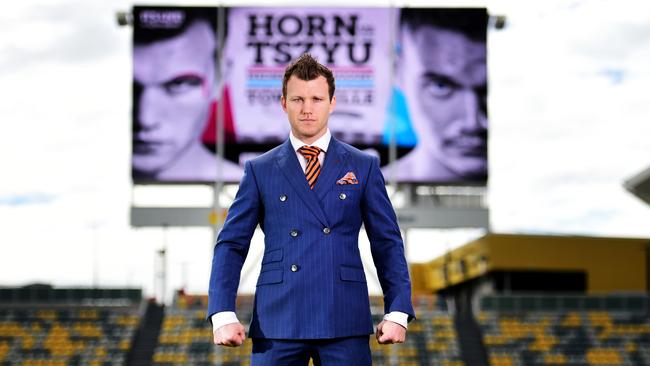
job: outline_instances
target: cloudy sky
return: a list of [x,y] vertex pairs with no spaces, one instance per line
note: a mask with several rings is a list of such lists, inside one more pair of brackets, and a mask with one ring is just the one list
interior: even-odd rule
[[[51,283],[57,286],[136,286],[153,293],[155,253],[165,243],[168,249],[169,288],[185,286],[192,292],[207,292],[212,235],[208,229],[130,229],[128,213],[134,196],[129,178],[131,61],[130,29],[116,26],[115,11],[129,9],[133,4],[125,1],[27,1],[6,3],[0,17],[0,157],[2,176],[0,187],[0,286],[14,286],[37,282]],[[646,1],[621,0],[557,1],[528,2],[510,1],[465,2],[472,5],[487,6],[491,14],[507,15],[507,28],[489,33],[489,58],[490,168],[489,199],[492,231],[509,233],[540,233],[638,237],[650,237],[650,208],[622,189],[622,182],[650,165],[650,37],[650,7]],[[450,232],[420,231],[409,233],[408,254],[410,261],[431,259],[481,233],[458,230]],[[174,193],[202,204],[211,198],[209,190]],[[365,0],[358,4],[386,6],[390,3]],[[255,267],[255,250],[245,270]],[[211,3],[178,1],[174,4],[197,5]],[[243,286],[255,283],[248,275]],[[342,0],[325,4],[342,6]],[[147,1],[138,4],[166,4]],[[418,3],[392,2],[397,5]]]

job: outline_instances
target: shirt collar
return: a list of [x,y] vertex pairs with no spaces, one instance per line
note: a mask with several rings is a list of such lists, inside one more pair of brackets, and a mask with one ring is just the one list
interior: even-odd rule
[[328,127],[325,134],[318,139],[313,143],[309,145],[303,142],[296,137],[290,132],[289,138],[293,148],[295,152],[301,147],[306,145],[310,146],[314,146],[318,147],[325,152],[326,152],[330,142],[331,138],[331,133]]

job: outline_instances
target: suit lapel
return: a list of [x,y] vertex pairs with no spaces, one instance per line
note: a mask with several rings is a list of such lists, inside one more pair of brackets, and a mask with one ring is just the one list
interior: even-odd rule
[[311,190],[300,165],[297,158],[296,153],[293,149],[290,140],[287,140],[281,149],[276,160],[281,172],[283,173],[298,195],[321,223],[327,227],[330,227],[323,210],[315,194]]
[[326,154],[323,168],[317,181],[314,187],[314,192],[317,194],[319,201],[322,201],[327,193],[334,187],[338,178],[344,174],[342,173],[345,161],[347,159],[348,153],[334,137],[332,137]]

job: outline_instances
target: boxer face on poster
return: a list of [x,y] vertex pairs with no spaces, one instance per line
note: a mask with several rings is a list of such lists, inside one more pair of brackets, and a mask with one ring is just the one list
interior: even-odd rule
[[172,168],[183,155],[192,155],[192,150],[204,149],[200,142],[200,136],[209,114],[211,102],[214,98],[215,68],[215,61],[214,57],[216,45],[215,35],[208,22],[197,20],[182,33],[171,38],[134,46],[134,90],[135,94],[134,109],[133,153],[132,163],[134,171],[150,175]]
[[420,161],[427,159],[435,159],[435,164],[429,165],[443,172],[439,174],[432,171],[429,178],[434,180],[441,176],[441,180],[468,179],[479,179],[487,175],[487,124],[486,101],[487,81],[486,58],[486,45],[484,41],[473,40],[459,31],[428,25],[421,25],[415,29],[402,25],[402,53],[401,76],[412,116],[412,123],[418,137],[418,144],[412,153],[418,151],[429,150],[427,154],[417,154]]

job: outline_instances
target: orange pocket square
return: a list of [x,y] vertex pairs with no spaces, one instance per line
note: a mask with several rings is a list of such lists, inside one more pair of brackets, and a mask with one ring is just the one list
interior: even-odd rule
[[341,185],[358,184],[358,180],[353,172],[348,172],[340,179],[336,181],[336,185]]

